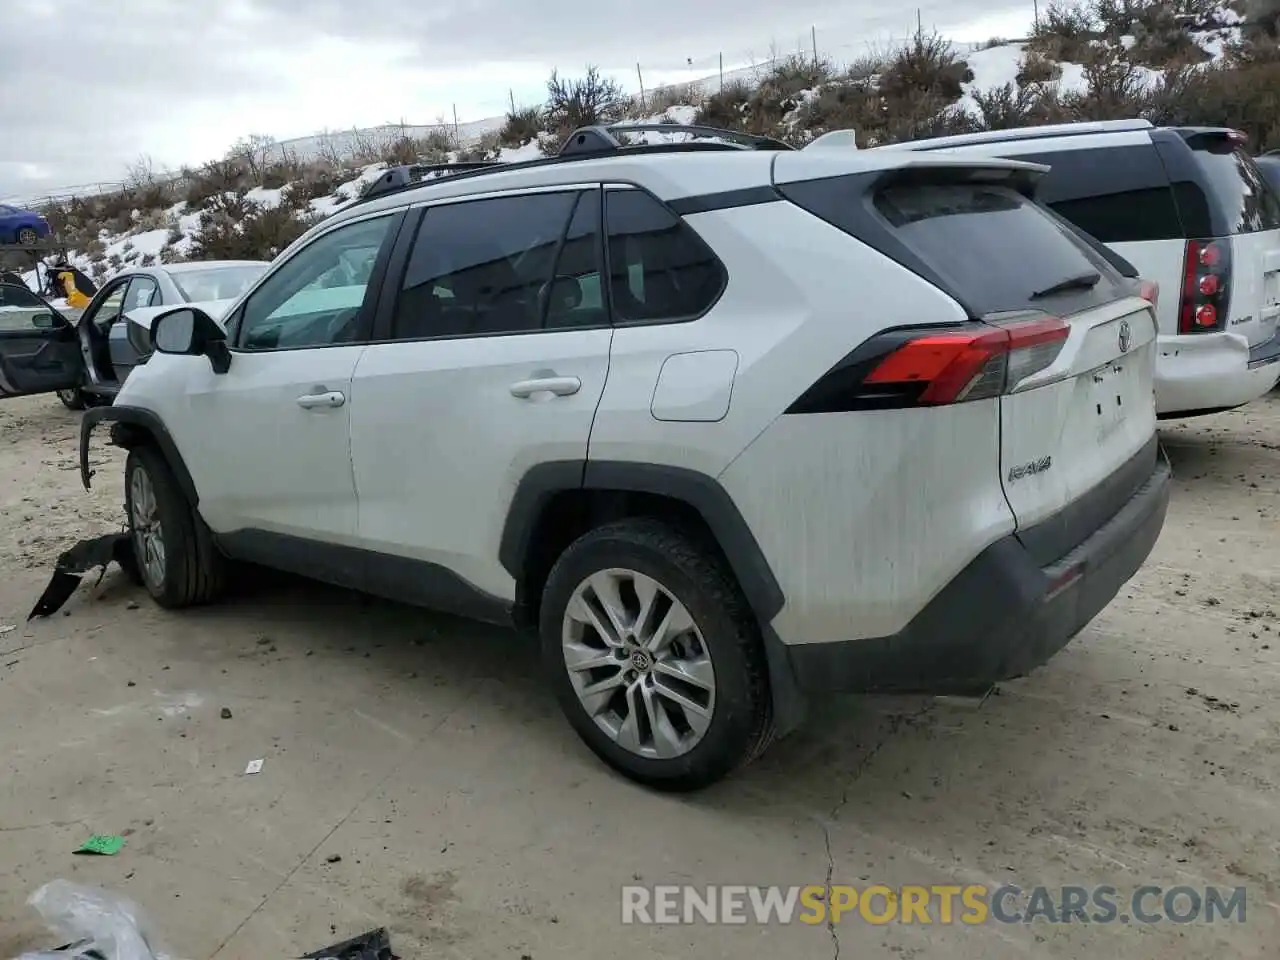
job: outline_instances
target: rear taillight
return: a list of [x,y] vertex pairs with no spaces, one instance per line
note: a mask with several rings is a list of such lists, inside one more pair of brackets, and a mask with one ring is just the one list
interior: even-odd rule
[[1050,366],[1058,356],[1069,334],[1070,327],[1061,319],[1047,317],[961,331],[925,333],[907,340],[878,362],[862,381],[872,389],[889,392],[907,402],[901,405],[942,405],[989,398],[1000,395],[1024,379]]
[[1229,240],[1188,240],[1185,247],[1179,318],[1179,333],[1186,334],[1222,330],[1226,324],[1229,301],[1231,270],[1231,250]]

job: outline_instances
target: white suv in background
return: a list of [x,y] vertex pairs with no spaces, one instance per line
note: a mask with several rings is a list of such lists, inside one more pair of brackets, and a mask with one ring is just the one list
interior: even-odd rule
[[1043,664],[1108,603],[1153,549],[1166,513],[1170,470],[1158,453],[1152,392],[1156,329],[1151,307],[1096,251],[1029,198],[1043,168],[1007,160],[789,149],[766,140],[624,147],[604,129],[571,136],[559,158],[417,182],[394,170],[365,199],[313,228],[218,322],[193,307],[178,308],[155,319],[153,359],[130,376],[113,406],[89,411],[81,431],[81,464],[87,486],[89,434],[103,420],[128,453],[125,488],[135,547],[148,591],[173,608],[216,597],[228,558],[255,562],[412,603],[538,630],[551,681],[574,728],[597,755],[635,780],[670,789],[699,787],[731,772],[800,720],[807,695],[826,692],[974,692]]
[[877,150],[1007,157],[1050,165],[1037,197],[1050,208],[1113,249],[1159,287],[1159,345],[1156,373],[1156,407],[1161,418],[1217,412],[1239,406],[1267,393],[1280,380],[1280,198],[1244,147],[1245,135],[1231,129],[1192,127],[1157,128],[1143,119],[1021,128],[895,144]]

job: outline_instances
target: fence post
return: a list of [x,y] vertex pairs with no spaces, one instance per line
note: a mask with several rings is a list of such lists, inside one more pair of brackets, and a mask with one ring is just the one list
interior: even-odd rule
[[452,104],[455,138],[455,147],[460,148],[461,144],[459,124],[456,104]]
[[719,55],[719,88],[721,93],[723,93],[724,81],[723,54],[722,51]]
[[514,115],[516,112],[516,106],[513,89],[509,87],[509,97],[511,112]]
[[819,59],[818,56],[818,51],[816,41],[816,24],[811,27],[811,35],[813,55],[813,61],[816,68]]
[[640,62],[637,62],[636,66],[640,92],[640,101],[641,109],[647,109],[646,97]]

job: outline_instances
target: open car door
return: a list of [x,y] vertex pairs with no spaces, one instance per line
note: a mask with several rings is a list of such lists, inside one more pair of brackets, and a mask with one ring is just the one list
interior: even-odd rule
[[0,396],[7,397],[74,389],[81,386],[84,373],[84,363],[75,327],[61,314],[24,285],[0,283]]

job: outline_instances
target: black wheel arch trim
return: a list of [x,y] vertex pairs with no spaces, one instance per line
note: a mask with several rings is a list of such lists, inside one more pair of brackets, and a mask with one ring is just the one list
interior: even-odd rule
[[81,479],[85,489],[89,491],[94,474],[89,465],[89,446],[93,431],[102,422],[112,422],[112,440],[116,445],[128,448],[137,444],[145,436],[150,438],[159,448],[172,470],[181,490],[193,508],[198,504],[198,493],[192,477],[170,433],[159,416],[152,411],[137,407],[113,405],[88,409],[82,416],[79,449]]
[[576,489],[651,494],[681,501],[696,510],[715,537],[754,612],[764,626],[773,620],[784,605],[785,596],[759,545],[732,498],[715,478],[694,470],[666,465],[620,461],[552,461],[532,467],[519,482],[510,504],[499,547],[499,560],[506,571],[519,582],[541,514],[557,494]]

